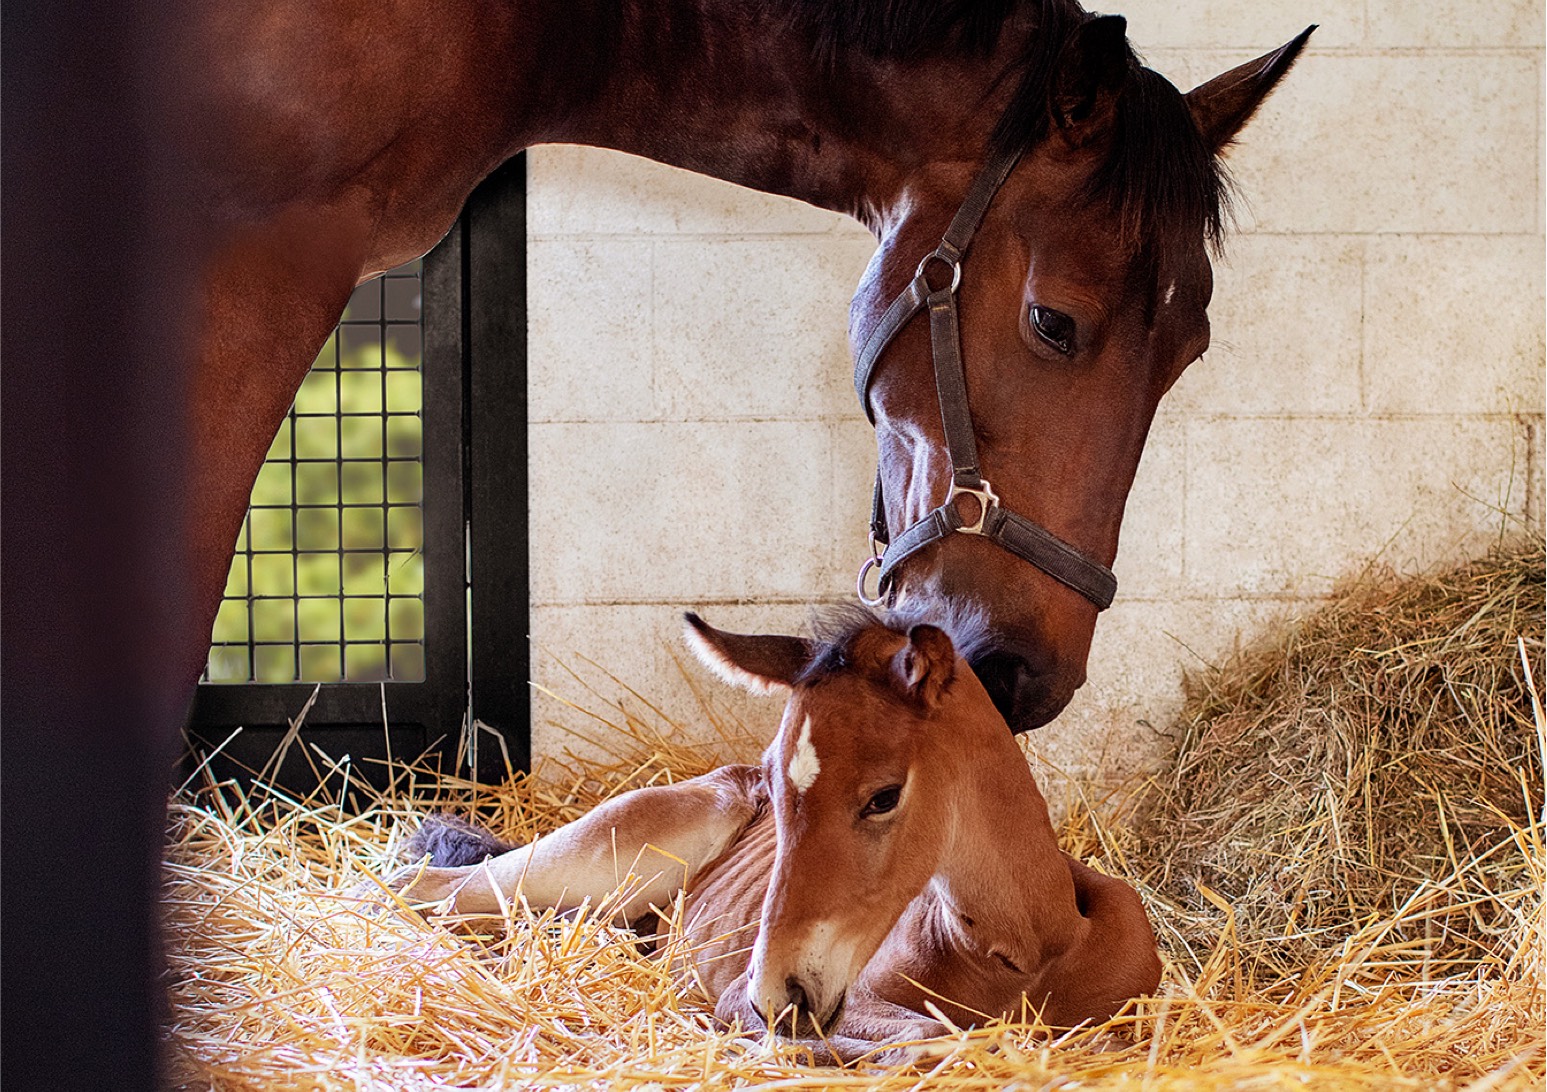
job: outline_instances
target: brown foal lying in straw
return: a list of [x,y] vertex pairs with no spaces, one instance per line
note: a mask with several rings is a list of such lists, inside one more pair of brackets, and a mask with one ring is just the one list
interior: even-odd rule
[[568,908],[609,896],[626,876],[633,884],[618,916],[631,921],[685,893],[682,921],[695,973],[723,1021],[795,1035],[824,1060],[849,1060],[884,1046],[947,1033],[942,1017],[959,1026],[1036,1010],[1054,1027],[1101,1020],[1158,984],[1160,969],[1153,932],[1135,891],[1059,852],[1042,796],[1004,720],[946,632],[927,624],[902,631],[853,611],[829,622],[825,640],[724,634],[689,614],[689,640],[708,665],[739,686],[790,693],[779,732],[759,766],[731,765],[683,783],[628,792],[551,835],[479,863],[461,863],[507,847],[476,829],[432,818],[417,841],[433,865],[404,868],[389,882],[415,900],[442,901],[455,914],[494,914],[520,897],[533,906]]

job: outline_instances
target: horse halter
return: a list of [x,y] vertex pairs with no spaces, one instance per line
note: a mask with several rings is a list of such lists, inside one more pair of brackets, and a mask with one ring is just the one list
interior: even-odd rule
[[[884,349],[921,309],[928,308],[935,379],[948,453],[952,463],[952,480],[946,500],[892,540],[886,521],[881,470],[877,469],[870,530],[872,554],[860,568],[857,584],[858,598],[872,607],[885,601],[897,565],[926,547],[957,533],[982,536],[1078,592],[1103,611],[1112,603],[1117,581],[1109,568],[1094,561],[1035,522],[1002,506],[990,483],[981,474],[967,394],[965,370],[961,354],[956,295],[965,254],[992,201],[1021,156],[1016,152],[995,152],[976,177],[938,247],[921,259],[914,278],[890,305],[856,357],[854,385],[869,421],[876,424],[868,393],[874,371]],[[980,509],[975,520],[964,519],[956,503],[963,494],[976,500]],[[932,262],[949,274],[948,284],[934,289],[925,274]],[[867,596],[864,585],[871,569],[880,568],[876,597]]]

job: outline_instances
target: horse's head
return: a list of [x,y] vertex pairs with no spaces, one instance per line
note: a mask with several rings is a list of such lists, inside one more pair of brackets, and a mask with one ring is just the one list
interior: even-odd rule
[[835,620],[824,641],[721,633],[690,614],[689,638],[702,659],[731,682],[756,689],[790,691],[780,730],[762,759],[777,830],[776,861],[749,970],[751,1001],[773,1026],[783,1018],[809,1018],[820,1028],[830,1028],[847,992],[910,903],[936,872],[952,833],[953,780],[972,774],[972,764],[996,744],[1014,749],[990,698],[943,630],[919,624],[902,633],[860,613]]
[[[886,526],[893,541],[944,502],[963,476],[947,445],[937,387],[941,329],[920,313],[888,339],[875,337],[895,299],[921,274],[936,294],[957,276],[960,357],[981,479],[991,484],[1001,509],[1026,517],[1100,567],[1113,563],[1124,506],[1159,399],[1209,344],[1210,243],[1218,239],[1226,183],[1217,158],[1294,61],[1310,30],[1280,49],[1184,94],[1136,60],[1124,37],[1125,22],[1116,17],[1079,17],[1039,54],[1021,56],[1022,76],[1003,80],[989,103],[1000,119],[993,133],[946,138],[957,158],[930,162],[904,175],[889,206],[874,213],[882,243],[853,301],[850,335],[861,361],[883,343],[860,392],[876,422]],[[896,562],[884,589],[893,601],[921,605],[972,602],[985,612],[996,639],[972,664],[1014,731],[1037,727],[1056,717],[1082,682],[1101,594],[1083,593],[981,535],[950,533]],[[1019,160],[996,191],[962,261],[920,259],[934,251],[983,168],[985,141],[992,156],[1021,152]],[[977,521],[981,500],[970,493],[953,501],[962,523]]]

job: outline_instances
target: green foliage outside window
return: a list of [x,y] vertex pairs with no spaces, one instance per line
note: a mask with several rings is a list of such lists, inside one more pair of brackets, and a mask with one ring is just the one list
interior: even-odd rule
[[[254,487],[249,514],[241,529],[222,605],[214,626],[207,677],[210,682],[364,681],[423,678],[422,435],[417,275],[363,285],[356,296],[379,309],[364,322],[344,325],[328,340],[298,392],[292,412],[278,432]],[[412,315],[392,306],[412,292]],[[378,322],[382,301],[394,322]]]

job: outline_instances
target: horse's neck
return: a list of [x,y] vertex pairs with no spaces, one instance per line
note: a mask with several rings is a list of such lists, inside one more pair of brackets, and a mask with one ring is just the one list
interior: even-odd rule
[[994,739],[986,752],[965,763],[960,790],[953,795],[951,829],[939,869],[930,885],[945,929],[973,946],[1000,950],[1021,967],[1037,963],[1048,946],[1061,947],[1077,914],[1073,883],[1067,864],[1059,850],[1045,804],[1021,752],[1007,732]]
[[[994,57],[902,63],[848,54],[830,63],[819,61],[810,32],[759,4],[730,0],[627,0],[603,13],[561,0],[537,0],[563,8],[563,17],[537,21],[547,39],[537,47],[541,109],[525,112],[520,144],[577,143],[621,150],[770,193],[785,195],[853,215],[876,229],[910,173],[927,164],[980,158],[996,111],[994,79],[1008,63],[1014,47],[1006,43]],[[1007,26],[1004,43],[1020,36]]]

